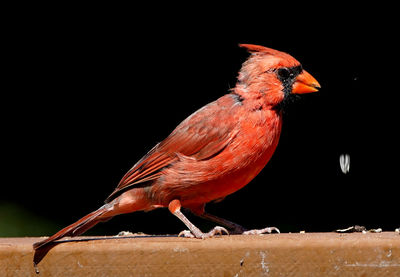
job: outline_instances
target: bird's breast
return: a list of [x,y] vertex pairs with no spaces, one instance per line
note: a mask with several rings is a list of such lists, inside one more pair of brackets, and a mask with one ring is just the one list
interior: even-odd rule
[[199,175],[198,181],[202,176],[205,176],[204,180],[197,183],[193,181],[192,185],[187,186],[180,196],[184,206],[186,204],[190,205],[195,202],[206,203],[219,198],[222,198],[240,189],[250,182],[254,177],[258,175],[268,162],[276,149],[281,131],[281,114],[274,111],[258,111],[238,121],[238,129],[237,134],[230,144],[218,155],[207,161],[193,162],[193,168],[188,171]]

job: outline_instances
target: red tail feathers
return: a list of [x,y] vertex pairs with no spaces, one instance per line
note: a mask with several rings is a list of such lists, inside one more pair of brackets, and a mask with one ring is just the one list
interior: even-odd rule
[[42,241],[32,244],[35,251],[33,261],[35,266],[38,264],[51,248],[52,248],[59,242],[55,241],[67,236],[77,236],[85,232],[94,226],[98,223],[102,221],[106,221],[112,217],[105,214],[108,210],[107,204],[97,210],[87,215],[76,222],[64,228],[52,236]]

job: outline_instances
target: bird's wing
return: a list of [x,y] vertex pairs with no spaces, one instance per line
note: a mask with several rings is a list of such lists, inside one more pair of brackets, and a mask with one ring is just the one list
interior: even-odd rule
[[[207,105],[193,114],[181,123],[166,139],[155,146],[125,174],[112,194],[106,200],[107,203],[116,197],[116,196],[130,188],[139,184],[157,179],[162,175],[162,170],[179,160],[180,155],[188,156],[197,160],[203,160],[210,159],[220,153],[229,144],[236,134],[235,129],[236,121],[232,120],[233,106],[229,99],[221,101],[223,97],[218,100]],[[225,107],[221,109],[221,104]]]

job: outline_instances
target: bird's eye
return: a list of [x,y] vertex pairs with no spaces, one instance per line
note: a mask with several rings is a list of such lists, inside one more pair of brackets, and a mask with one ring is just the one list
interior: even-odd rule
[[286,79],[290,77],[292,75],[289,69],[284,67],[279,69],[278,69],[277,73],[280,79]]

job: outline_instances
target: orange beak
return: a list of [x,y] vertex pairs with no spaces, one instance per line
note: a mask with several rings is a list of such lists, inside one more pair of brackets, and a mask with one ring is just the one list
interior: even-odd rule
[[301,94],[315,92],[321,87],[317,80],[310,74],[307,71],[303,70],[302,73],[297,76],[296,80],[293,85],[292,92],[294,94]]

